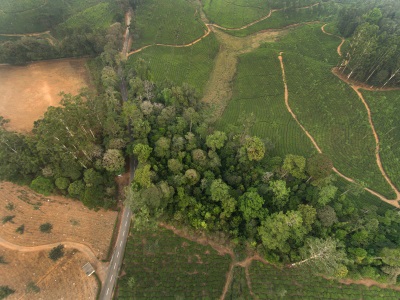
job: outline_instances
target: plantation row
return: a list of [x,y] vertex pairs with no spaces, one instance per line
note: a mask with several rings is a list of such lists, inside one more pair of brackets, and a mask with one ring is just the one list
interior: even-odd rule
[[397,299],[400,295],[399,291],[388,289],[384,289],[374,286],[368,288],[363,285],[353,284],[348,285],[342,284],[332,280],[327,280],[321,277],[311,275],[308,269],[297,268],[280,270],[272,266],[253,261],[250,267],[250,273],[252,289],[257,299],[351,299]]
[[203,35],[207,27],[200,21],[200,16],[193,3],[185,0],[166,0],[162,1],[152,0],[147,0],[140,3],[135,11],[132,28],[134,36],[133,41],[133,48],[137,49],[143,46],[159,43],[164,44],[187,44]]
[[211,34],[199,42],[190,47],[176,48],[172,47],[160,46],[150,47],[138,53],[131,56],[128,61],[128,66],[131,67],[140,59],[147,61],[152,71],[153,79],[158,82],[162,82],[167,80],[177,84],[187,83],[194,87],[199,91],[203,91],[212,71],[214,64],[214,59],[218,52],[218,44],[214,34]]
[[380,154],[383,166],[388,175],[397,188],[400,188],[400,171],[399,173],[400,165],[400,131],[398,127],[400,120],[400,109],[399,105],[400,101],[400,92],[398,91],[372,92],[363,90],[361,91],[370,107],[375,128],[380,139]]
[[184,299],[217,299],[221,295],[225,280],[225,273],[227,272],[230,260],[229,255],[221,256],[213,249],[178,237],[168,230],[158,229],[154,231],[134,232],[128,240],[124,261],[126,275],[119,282],[118,299],[175,299],[180,297]]
[[231,124],[235,123],[242,117],[254,114],[254,125],[251,133],[265,139],[274,145],[267,150],[273,155],[281,155],[285,153],[289,153],[307,156],[311,155],[315,150],[306,136],[286,109],[284,102],[284,89],[280,71],[279,62],[277,58],[278,52],[273,50],[262,48],[251,53],[240,56],[237,72],[233,88],[233,96],[219,123],[219,127],[226,128]]

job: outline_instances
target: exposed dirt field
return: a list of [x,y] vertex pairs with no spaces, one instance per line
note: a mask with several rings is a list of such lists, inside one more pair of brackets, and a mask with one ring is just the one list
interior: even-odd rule
[[6,129],[22,132],[30,132],[33,126],[33,122],[42,116],[49,106],[57,106],[62,98],[58,95],[61,91],[74,94],[78,93],[80,88],[89,85],[89,76],[85,66],[85,59],[65,59],[61,60],[57,60],[37,62],[24,66],[18,66],[0,65],[0,114],[10,121]]
[[[0,237],[9,242],[17,245],[28,246],[35,246],[56,243],[66,241],[80,243],[88,246],[99,259],[106,259],[117,215],[117,212],[101,210],[97,212],[88,209],[80,202],[58,196],[45,197],[34,192],[28,188],[19,186],[6,182],[0,182],[0,218],[16,215],[12,222],[8,222],[0,225]],[[51,223],[53,227],[50,233],[42,233],[39,229],[40,225],[47,222]],[[23,234],[16,233],[16,229],[23,224],[26,227]],[[9,210],[5,207],[11,202],[16,207],[12,210]]]
[[[95,299],[98,286],[96,281],[93,275],[88,277],[81,268],[87,261],[86,256],[78,251],[70,249],[65,250],[65,256],[55,262],[48,258],[48,251],[26,252],[13,251],[0,247],[0,256],[3,256],[7,264],[0,264],[0,274],[7,274],[7,276],[1,276],[0,285],[7,285],[16,291],[6,299]],[[41,289],[39,293],[26,293],[26,285],[31,282]]]

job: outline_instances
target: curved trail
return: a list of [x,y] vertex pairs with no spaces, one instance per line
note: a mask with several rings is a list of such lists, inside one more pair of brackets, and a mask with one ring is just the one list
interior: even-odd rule
[[90,262],[94,267],[101,281],[103,282],[105,273],[105,269],[106,265],[100,261],[98,259],[90,247],[84,244],[73,242],[68,241],[48,244],[35,246],[23,246],[14,244],[7,241],[0,237],[0,246],[14,251],[25,252],[34,252],[52,249],[60,244],[67,248],[76,249],[85,254]]
[[325,31],[325,26],[328,24],[324,24],[321,28],[322,32],[328,35],[337,37],[341,39],[341,43],[339,44],[337,48],[337,52],[339,56],[342,56],[341,48],[345,41],[345,39],[343,37],[335,35],[331,33],[329,33]]
[[[270,17],[274,12],[283,10],[285,9],[272,9],[267,15],[256,20],[241,27],[235,28],[229,28],[221,26],[217,24],[206,24],[223,30],[230,31],[237,31],[245,29],[254,25]],[[319,2],[312,5],[307,6],[303,7],[297,8],[297,10],[306,9],[319,5],[320,4]]]
[[127,55],[127,57],[136,53],[140,52],[145,49],[154,46],[160,46],[177,48],[181,48],[193,46],[195,44],[199,42],[205,38],[211,33],[211,29],[209,24],[206,24],[207,28],[207,29],[204,34],[204,35],[193,41],[187,44],[166,44],[158,43],[150,45],[145,46],[133,51],[129,52]]
[[31,36],[39,36],[47,34],[50,34],[50,31],[47,31],[43,32],[36,32],[32,33],[18,34],[6,34],[0,33],[0,36],[12,37],[16,37]]
[[[284,85],[285,93],[285,104],[287,109],[292,116],[300,127],[310,140],[319,153],[322,153],[322,151],[312,136],[299,121],[296,115],[292,110],[289,104],[289,95],[284,65],[282,54],[282,51],[278,56],[282,72],[282,77]],[[382,168],[381,170],[382,174],[394,190],[397,196],[395,200],[390,200],[376,192],[368,188],[363,188],[368,192],[376,196],[381,200],[395,207],[400,208],[398,201],[400,200],[400,194],[391,182],[387,176],[385,177],[386,174]],[[334,172],[346,180],[353,183],[356,181],[346,176],[340,172],[335,168],[331,168]],[[379,152],[377,154],[377,161],[379,157],[379,161],[378,165],[381,169],[382,165],[380,161]],[[377,144],[377,148],[379,151],[379,144]],[[372,126],[373,130],[376,133],[372,124]],[[359,93],[358,90],[355,91]],[[372,118],[371,121],[372,123]]]
[[[379,137],[377,133],[372,119],[372,115],[371,111],[367,102],[360,91],[362,89],[373,91],[384,91],[395,90],[392,88],[380,88],[368,87],[367,85],[351,81],[347,77],[339,75],[338,68],[333,68],[332,71],[336,76],[350,86],[356,93],[364,105],[367,111],[368,116],[368,120],[373,133],[376,145],[375,150],[376,162],[380,171],[382,175],[394,191],[396,195],[396,199],[390,200],[380,195],[374,191],[369,189],[365,189],[371,193],[378,197],[382,200],[391,204],[395,202],[400,201],[400,192],[390,179],[383,167],[380,155],[380,142]],[[338,55],[342,56],[341,48],[345,41],[344,37],[337,36],[326,32],[324,28],[328,24],[326,24],[321,27],[321,29],[325,34],[335,36],[341,39],[341,43],[339,45],[337,49]],[[397,208],[399,205],[397,202]]]
[[[228,28],[221,26],[217,24],[212,24],[204,21],[204,25],[208,28],[207,29],[204,34],[204,35],[193,41],[187,44],[166,44],[158,43],[144,46],[128,53],[127,56],[128,57],[134,54],[142,51],[147,48],[154,46],[161,46],[179,48],[189,47],[199,42],[206,37],[212,32],[211,27],[217,28],[228,31],[237,31],[245,29],[258,23],[270,17],[271,17],[272,13],[277,11],[284,10],[282,9],[273,9],[265,16],[261,18],[243,26],[238,28]],[[313,7],[320,4],[319,2],[312,5],[307,6],[296,9],[305,9]],[[289,27],[293,25],[290,25],[286,27]]]

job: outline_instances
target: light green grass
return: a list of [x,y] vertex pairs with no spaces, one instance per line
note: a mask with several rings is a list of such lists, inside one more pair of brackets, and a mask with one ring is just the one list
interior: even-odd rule
[[51,0],[47,1],[41,0],[0,0],[0,33],[7,33],[11,34],[18,33],[24,33],[41,32],[53,29],[57,25],[61,23],[74,14],[99,3],[109,1],[107,0]]
[[219,127],[226,128],[231,124],[235,123],[241,116],[253,113],[256,122],[251,133],[265,139],[269,139],[274,145],[274,149],[269,154],[283,156],[288,153],[309,156],[316,150],[286,109],[284,101],[284,88],[278,56],[278,51],[271,49],[261,48],[251,53],[240,56],[237,70],[237,74],[233,86],[233,96],[218,124]]
[[309,270],[302,268],[294,268],[281,270],[269,265],[262,264],[261,262],[253,261],[249,269],[253,293],[256,299],[350,299],[398,299],[400,296],[400,292],[389,289],[383,289],[375,286],[369,287],[355,284],[345,285],[333,280],[327,280],[321,277],[313,276]]
[[[170,231],[163,229],[159,229],[154,232],[134,232],[128,240],[124,260],[124,269],[126,273],[118,282],[118,299],[217,299],[221,296],[231,258],[227,255],[221,256],[212,248],[195,243],[175,235]],[[135,284],[131,289],[128,285],[129,278],[134,278]]]
[[239,28],[256,20],[261,18],[269,13],[269,6],[268,1],[264,0],[205,0],[203,9],[211,23],[215,23],[221,26],[228,28]]
[[195,6],[191,0],[147,0],[141,2],[136,8],[132,26],[134,35],[133,44],[133,49],[137,49],[143,46],[159,43],[164,44],[186,44],[191,42],[202,36],[205,32],[206,28],[200,19]]
[[373,92],[362,90],[361,91],[371,110],[373,120],[375,129],[376,130],[380,140],[380,154],[383,166],[387,174],[398,189],[400,186],[400,109],[400,91]]
[[236,31],[225,31],[228,33],[235,36],[241,37],[250,35],[262,30],[273,29],[278,29],[286,27],[291,25],[296,24],[315,21],[321,20],[325,15],[322,9],[321,5],[314,7],[305,9],[286,11],[274,11],[270,17],[255,24],[245,29],[240,30]]
[[214,35],[210,34],[200,42],[190,47],[178,48],[159,46],[154,46],[146,49],[141,52],[131,55],[128,61],[128,65],[133,64],[137,59],[141,58],[148,62],[153,76],[153,81],[160,82],[167,80],[171,81],[177,85],[181,85],[187,83],[195,88],[202,93],[212,71],[214,63],[214,59],[218,52],[218,44]]

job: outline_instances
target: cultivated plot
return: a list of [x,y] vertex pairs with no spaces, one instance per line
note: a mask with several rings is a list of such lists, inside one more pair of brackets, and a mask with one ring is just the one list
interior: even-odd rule
[[142,1],[136,8],[132,24],[133,34],[133,50],[147,45],[158,44],[174,44],[176,45],[187,44],[202,36],[207,29],[201,20],[200,15],[193,1],[189,0],[164,0],[162,1],[152,0]]
[[231,258],[227,255],[221,256],[211,247],[198,244],[177,236],[167,229],[159,229],[155,231],[143,232],[135,232],[129,237],[124,260],[124,275],[118,283],[118,299],[216,299],[221,296]]

